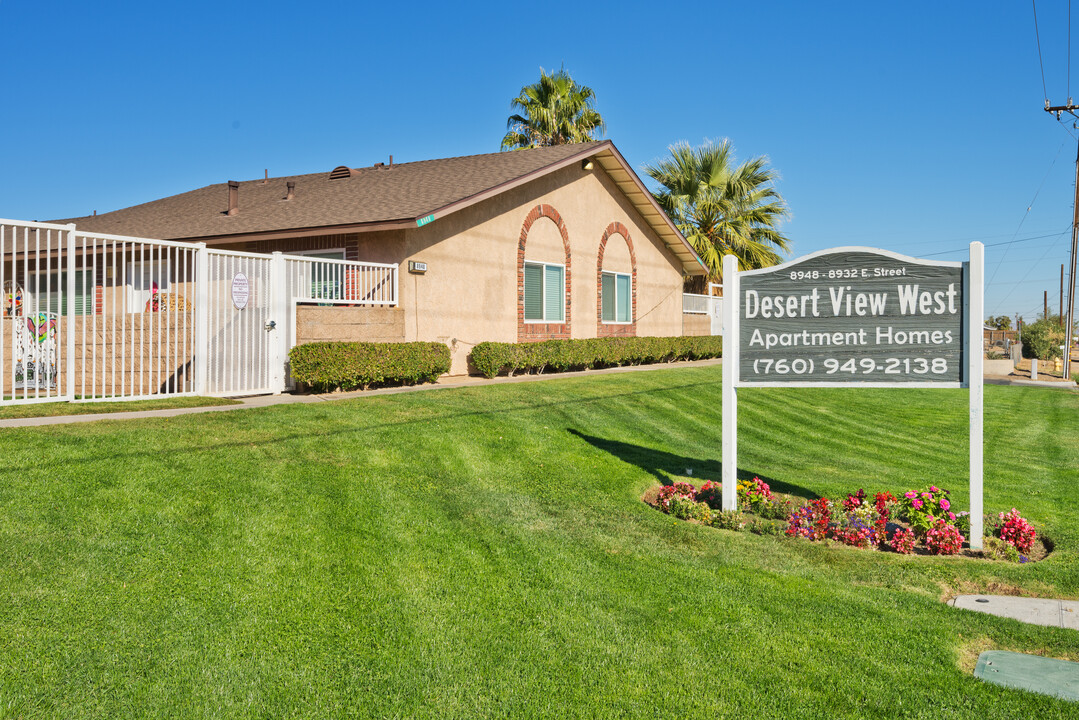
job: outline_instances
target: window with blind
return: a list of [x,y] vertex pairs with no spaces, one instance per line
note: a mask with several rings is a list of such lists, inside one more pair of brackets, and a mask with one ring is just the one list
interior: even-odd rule
[[604,323],[632,323],[632,287],[631,276],[627,274],[603,272],[601,276],[601,318]]
[[526,262],[524,268],[525,322],[564,322],[565,316],[565,266],[551,264]]
[[[345,271],[345,266],[334,264],[310,264],[307,269],[311,288],[311,297],[315,299],[338,300],[343,298]],[[288,254],[299,255],[317,259],[346,260],[346,253],[344,247],[335,249],[304,251],[297,251]]]
[[[36,299],[37,311],[64,317],[67,313],[67,272],[54,272],[49,274],[41,273],[30,276],[29,291]],[[74,314],[79,315],[88,315],[92,313],[92,297],[95,289],[90,279],[90,272],[78,269],[75,273],[76,289],[74,303]]]

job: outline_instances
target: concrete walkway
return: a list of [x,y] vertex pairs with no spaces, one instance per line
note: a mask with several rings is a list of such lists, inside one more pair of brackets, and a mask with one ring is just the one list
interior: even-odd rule
[[1063,600],[992,595],[961,595],[947,602],[953,607],[1005,617],[1032,624],[1070,629],[1079,630],[1079,601],[1067,601]]
[[1007,385],[1054,388],[1054,389],[1075,390],[1079,389],[1079,385],[1071,381],[1054,381],[1030,380],[1028,377],[1014,376],[984,376],[984,384],[995,385]]
[[512,383],[535,382],[576,377],[678,368],[704,367],[721,364],[722,358],[704,360],[610,368],[595,370],[509,377],[498,377],[491,379],[468,376],[447,376],[429,384],[386,388],[364,391],[340,392],[321,394],[295,394],[263,395],[240,398],[240,404],[139,411],[103,413],[47,417],[0,419],[0,428],[34,427],[40,426],[92,422],[104,420],[121,420],[172,417],[191,414],[231,411],[285,404],[333,402],[361,397],[441,389]]

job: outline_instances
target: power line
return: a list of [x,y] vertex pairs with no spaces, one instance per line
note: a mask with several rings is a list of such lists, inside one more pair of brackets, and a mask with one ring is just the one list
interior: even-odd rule
[[[1012,239],[1013,241],[1023,225],[1040,194],[1060,155],[1064,146],[1062,142],[1042,180],[1018,225]],[[992,274],[986,285],[991,285],[1000,269],[1007,254],[1007,250],[1002,254],[995,267]]]
[[1033,265],[1029,268],[1027,272],[997,304],[994,309],[994,312],[999,309],[1002,304],[1006,301],[1018,286],[1026,281],[1033,269],[1043,262],[1050,252],[1054,249],[1054,245],[1050,245],[1040,259]]
[[[987,248],[1008,245],[1040,239],[1054,237],[1054,238],[1063,236],[1065,232],[1054,233],[1010,240],[1003,242],[983,245]],[[957,248],[957,249],[926,254],[922,254],[921,257],[929,257],[959,252],[965,252],[970,248]],[[993,284],[991,279],[986,285]]]
[[1038,32],[1038,28],[1036,10],[1036,0],[1032,0],[1032,5],[1034,13],[1034,17],[1036,36],[1039,58],[1039,62],[1043,87],[1043,93],[1047,107],[1049,105],[1047,90],[1045,82],[1044,69],[1040,44],[1040,37]]

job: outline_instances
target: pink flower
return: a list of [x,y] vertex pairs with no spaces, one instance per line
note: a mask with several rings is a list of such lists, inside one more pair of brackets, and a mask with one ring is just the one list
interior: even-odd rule
[[953,521],[956,519],[956,515],[952,512],[948,512],[949,519]]
[[923,492],[922,494],[921,492],[921,497],[925,499],[930,499],[932,498],[932,494],[928,492]]
[[908,499],[912,499],[916,497],[916,493],[913,491],[909,491],[904,494],[904,497]]
[[923,504],[922,500],[916,498],[912,500],[912,506],[916,509],[921,509],[923,505]]
[[930,489],[929,487],[930,492],[939,492],[939,489],[935,486],[930,486]]
[[948,510],[950,507],[950,502],[945,498],[940,501],[940,508],[943,510]]

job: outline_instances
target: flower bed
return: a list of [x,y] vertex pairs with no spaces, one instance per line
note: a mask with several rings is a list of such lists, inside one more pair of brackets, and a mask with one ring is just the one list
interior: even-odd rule
[[800,538],[809,541],[834,541],[857,548],[909,554],[959,555],[1024,563],[1044,559],[1053,545],[1038,534],[1034,526],[1015,509],[985,518],[984,549],[971,551],[968,540],[970,525],[968,512],[955,514],[947,490],[932,486],[920,491],[907,491],[898,498],[889,492],[877,492],[871,499],[862,488],[838,502],[825,498],[810,500],[775,493],[761,478],[739,482],[737,492],[740,511],[722,511],[721,506],[721,484],[709,481],[698,487],[686,481],[653,487],[643,499],[657,509],[680,519],[721,529]]

